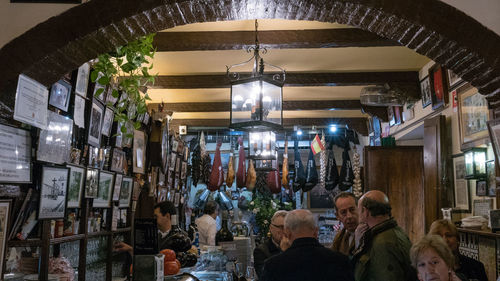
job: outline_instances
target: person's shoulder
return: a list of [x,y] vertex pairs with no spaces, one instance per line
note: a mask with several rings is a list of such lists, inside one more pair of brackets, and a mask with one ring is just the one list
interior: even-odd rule
[[484,267],[484,264],[481,262],[474,259],[461,254],[459,256],[460,263],[471,267]]

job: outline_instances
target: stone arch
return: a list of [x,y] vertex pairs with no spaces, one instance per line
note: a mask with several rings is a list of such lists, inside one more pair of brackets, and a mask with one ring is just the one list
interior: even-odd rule
[[483,26],[472,18],[452,7],[437,0],[414,1],[410,0],[304,0],[300,1],[268,0],[205,0],[201,1],[173,0],[149,0],[145,1],[129,0],[93,0],[75,7],[36,26],[7,44],[0,51],[0,81],[1,101],[11,108],[14,103],[14,91],[18,73],[24,73],[47,86],[56,81],[65,73],[100,54],[111,50],[143,35],[179,25],[201,22],[263,18],[272,18],[329,22],[336,22],[357,27],[394,41],[434,60],[449,68],[477,88],[492,102],[500,99],[500,36]]

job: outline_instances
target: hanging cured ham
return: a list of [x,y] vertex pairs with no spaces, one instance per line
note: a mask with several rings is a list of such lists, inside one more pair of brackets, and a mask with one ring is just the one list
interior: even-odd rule
[[233,160],[233,153],[231,152],[230,154],[228,166],[228,170],[226,180],[226,186],[230,188],[233,185],[235,177],[235,174]]
[[209,184],[211,172],[212,168],[210,155],[206,150],[206,146],[205,141],[204,134],[202,131],[200,138],[200,145],[201,161],[202,179],[204,183],[208,185]]
[[339,189],[343,191],[348,190],[353,184],[354,175],[348,151],[349,151],[349,144],[347,143],[345,147],[342,156],[343,154],[343,163],[341,168],[340,177]]
[[288,142],[289,141],[285,140],[285,150],[283,156],[283,163],[282,167],[283,167],[281,183],[283,187],[287,189],[289,188],[288,173],[289,169],[288,164]]
[[242,139],[241,136],[238,140],[239,146],[239,157],[238,161],[239,161],[238,165],[238,169],[236,175],[236,180],[237,186],[238,188],[242,188],[246,186],[246,168],[245,161],[246,161],[245,157],[245,153]]
[[294,145],[294,174],[293,191],[296,192],[300,190],[301,189],[303,189],[306,181],[306,176],[302,162],[300,157],[300,153],[298,147],[298,140],[295,140]]
[[[327,153],[326,149],[323,149],[320,153],[320,179],[319,177],[320,186],[321,188],[325,188],[326,169],[327,165]],[[324,133],[322,133],[321,142],[324,148],[326,145]]]
[[224,181],[224,172],[222,168],[222,163],[221,159],[220,148],[223,142],[219,140],[217,143],[216,150],[213,163],[211,172],[209,182],[207,186],[210,191],[215,191],[219,189],[222,185]]
[[193,145],[192,152],[191,167],[192,184],[196,187],[201,176],[201,163],[202,161],[201,156],[201,152],[199,143],[196,139],[194,144]]
[[326,172],[325,183],[325,189],[328,190],[332,190],[336,188],[340,181],[337,165],[334,154],[333,148],[329,150],[328,155]]
[[303,190],[305,192],[312,190],[317,184],[318,182],[318,174],[315,161],[314,156],[312,149],[310,149],[309,157],[308,160],[306,168],[306,181]]
[[281,192],[281,180],[279,168],[279,166],[278,164],[276,170],[270,171],[267,176],[267,185],[269,189],[271,192],[272,193],[276,194]]
[[247,173],[246,181],[246,185],[248,190],[253,190],[254,186],[255,187],[257,179],[257,176],[256,171],[254,167],[253,160],[250,159],[249,161],[249,165]]

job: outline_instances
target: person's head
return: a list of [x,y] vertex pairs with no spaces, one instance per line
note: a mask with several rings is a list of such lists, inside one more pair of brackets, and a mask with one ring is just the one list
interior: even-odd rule
[[158,229],[163,232],[169,231],[171,228],[171,216],[176,214],[176,209],[173,203],[169,201],[162,201],[164,202],[157,203],[154,207],[154,216],[157,222]]
[[283,236],[284,226],[284,219],[288,212],[284,210],[280,210],[276,212],[275,212],[271,220],[270,230],[271,234],[271,237],[275,243],[280,244],[281,241]]
[[314,217],[310,211],[301,209],[291,211],[286,215],[284,223],[284,234],[292,244],[295,239],[308,237],[317,238],[318,236],[318,228]]
[[410,258],[413,267],[417,269],[419,281],[426,281],[431,280],[440,281],[451,281],[450,277],[454,264],[454,256],[444,240],[439,235],[426,235],[411,247],[410,252]]
[[376,190],[372,190],[364,194],[360,199],[358,203],[359,222],[366,223],[370,228],[377,224],[386,220],[391,217],[391,207],[387,195],[380,191]]
[[219,209],[218,205],[215,201],[211,200],[213,201],[208,201],[205,205],[204,210],[204,214],[210,215],[211,217],[215,219],[218,215],[218,211]]
[[459,254],[458,253],[458,232],[456,226],[451,222],[447,220],[441,219],[442,220],[437,220],[432,223],[430,227],[429,234],[441,236],[455,255]]
[[351,232],[354,232],[359,222],[359,217],[357,209],[356,200],[355,196],[351,193],[347,192],[341,192],[335,197],[334,201],[334,205],[336,212],[337,217],[342,223],[347,230]]

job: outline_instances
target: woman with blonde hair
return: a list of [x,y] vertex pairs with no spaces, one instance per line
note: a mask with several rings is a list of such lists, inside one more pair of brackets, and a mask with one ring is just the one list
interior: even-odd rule
[[438,235],[442,237],[446,243],[453,253],[455,262],[453,268],[455,272],[461,274],[469,279],[481,281],[488,281],[488,280],[484,266],[481,262],[478,261],[460,254],[458,247],[458,242],[459,238],[457,229],[453,223],[448,220],[441,219],[433,222],[430,227],[429,234]]
[[410,257],[412,266],[416,268],[418,275],[418,280],[423,281],[467,281],[467,279],[461,275],[457,274],[453,271],[454,261],[454,257],[450,249],[442,238],[437,235],[427,235],[414,244],[410,251]]

